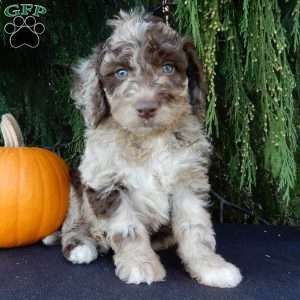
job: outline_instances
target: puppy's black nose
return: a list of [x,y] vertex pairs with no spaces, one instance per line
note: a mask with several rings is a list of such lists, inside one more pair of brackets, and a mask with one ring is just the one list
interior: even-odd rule
[[138,116],[145,119],[149,119],[153,117],[154,117],[155,114],[159,107],[159,103],[157,101],[143,100],[137,102],[135,107],[138,113]]
[[155,108],[151,109],[141,109],[137,110],[138,112],[139,117],[146,119],[149,119],[153,117],[154,116],[157,109]]

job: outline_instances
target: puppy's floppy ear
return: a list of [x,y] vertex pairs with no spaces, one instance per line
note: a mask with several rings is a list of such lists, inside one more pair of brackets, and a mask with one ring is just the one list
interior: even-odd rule
[[157,16],[148,14],[148,16],[147,14],[144,18],[144,21],[154,23],[154,24],[158,23],[162,23],[165,21],[162,18]]
[[193,113],[194,113],[204,121],[205,115],[206,105],[207,87],[207,83],[202,64],[198,57],[196,49],[193,43],[190,39],[184,38],[183,49],[186,55],[188,62],[187,74],[188,80],[189,98]]
[[81,112],[84,118],[86,126],[89,128],[96,128],[102,119],[109,115],[109,107],[98,72],[104,55],[103,45],[98,45],[94,50],[93,54],[73,68],[74,74],[73,86],[71,90],[71,96],[75,101],[75,105]]

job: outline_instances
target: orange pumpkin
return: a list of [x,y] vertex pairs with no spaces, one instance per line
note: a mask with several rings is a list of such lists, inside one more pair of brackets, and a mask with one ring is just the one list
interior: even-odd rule
[[4,140],[5,146],[0,148],[0,247],[14,247],[32,244],[57,230],[63,221],[67,210],[69,189],[69,181],[68,168],[64,161],[52,152],[44,149],[24,146],[21,132],[17,123],[11,114],[7,114],[2,117],[1,126],[1,130]]

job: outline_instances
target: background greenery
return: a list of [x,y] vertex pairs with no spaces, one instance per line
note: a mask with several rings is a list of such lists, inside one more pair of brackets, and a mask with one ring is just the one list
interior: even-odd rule
[[[211,177],[213,190],[226,199],[250,212],[246,214],[229,209],[225,211],[225,221],[256,223],[261,217],[272,223],[300,224],[300,151],[298,146],[300,123],[300,0],[242,0],[238,1],[232,0],[177,0],[169,4],[170,23],[183,33],[187,32],[193,37],[205,66],[209,84],[207,120],[207,129],[215,148]],[[146,9],[162,15],[161,1],[88,1],[52,1],[41,0],[32,2],[45,6],[49,12],[39,20],[47,27],[39,46],[34,49],[24,47],[17,49],[10,48],[7,35],[1,30],[10,19],[4,16],[3,11],[6,6],[17,1],[0,1],[0,28],[1,32],[0,55],[0,115],[8,111],[13,113],[21,124],[27,145],[41,145],[60,153],[70,164],[77,166],[83,143],[82,135],[83,129],[81,117],[75,109],[69,97],[70,65],[90,53],[92,47],[109,35],[109,31],[104,22],[120,10],[143,4]]]

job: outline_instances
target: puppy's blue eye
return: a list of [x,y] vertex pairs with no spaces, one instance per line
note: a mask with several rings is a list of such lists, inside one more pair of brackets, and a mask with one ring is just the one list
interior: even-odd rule
[[170,64],[164,64],[162,68],[163,73],[168,74],[172,74],[174,71],[174,65]]
[[129,73],[127,69],[123,68],[119,69],[115,72],[115,74],[118,79],[126,79],[128,77],[128,73]]

